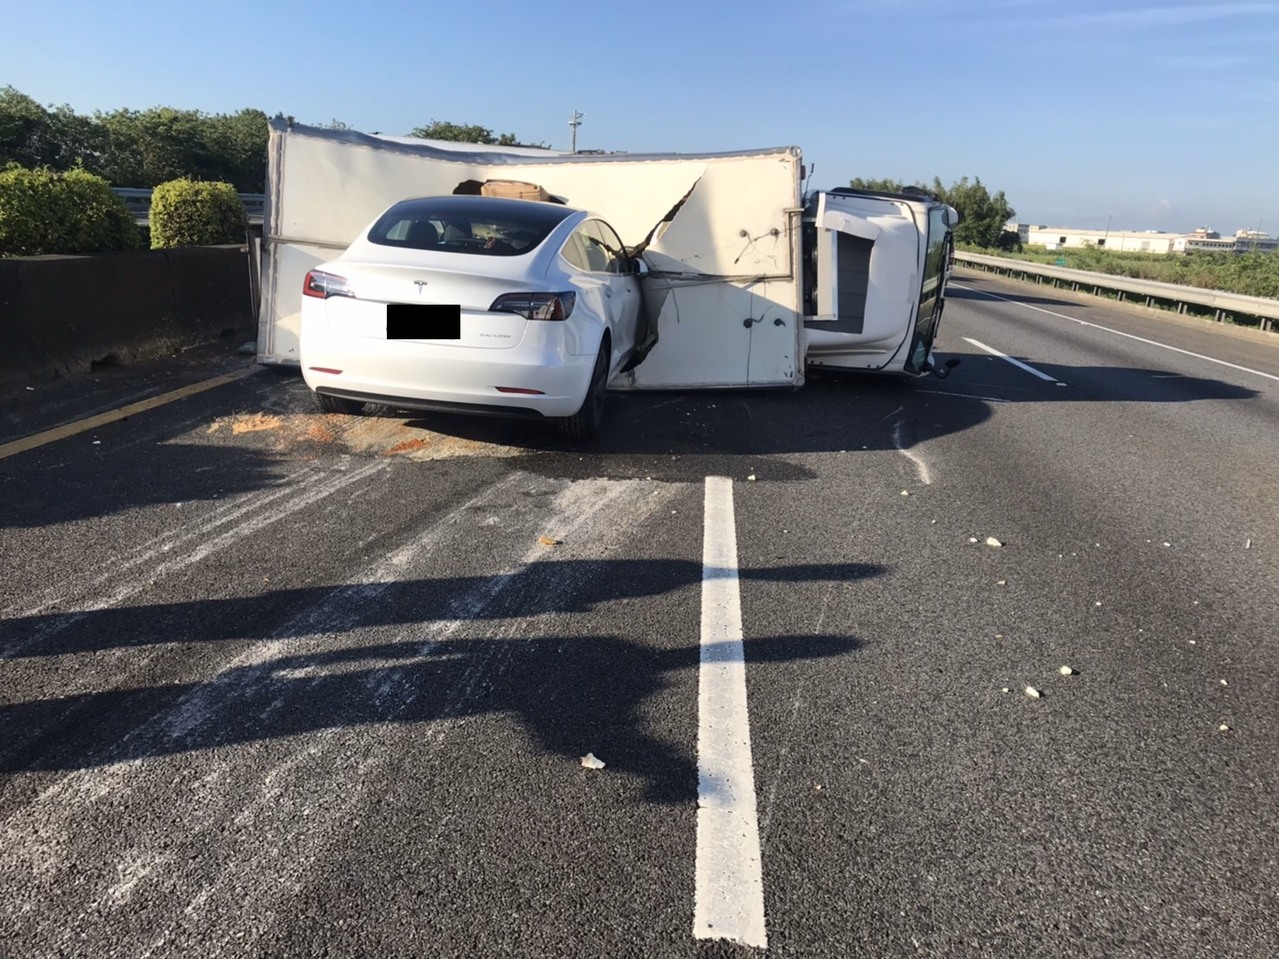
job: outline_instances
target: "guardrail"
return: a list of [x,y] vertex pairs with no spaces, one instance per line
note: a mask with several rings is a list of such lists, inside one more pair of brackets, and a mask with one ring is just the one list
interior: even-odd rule
[[1085,271],[1000,257],[957,251],[954,256],[958,263],[974,266],[987,272],[994,272],[1040,283],[1050,281],[1055,289],[1067,283],[1075,292],[1082,288],[1096,292],[1105,291],[1114,292],[1122,302],[1130,298],[1144,301],[1144,305],[1171,304],[1179,314],[1186,314],[1191,306],[1213,311],[1215,321],[1222,322],[1228,318],[1247,317],[1255,320],[1263,331],[1274,330],[1279,323],[1279,300],[1248,296],[1220,291]]
[[[113,192],[124,200],[126,206],[138,222],[144,226],[149,221],[149,214],[152,192],[150,188],[133,188],[113,187]],[[240,198],[244,205],[250,223],[262,223],[265,204],[265,194],[252,194],[240,193]]]

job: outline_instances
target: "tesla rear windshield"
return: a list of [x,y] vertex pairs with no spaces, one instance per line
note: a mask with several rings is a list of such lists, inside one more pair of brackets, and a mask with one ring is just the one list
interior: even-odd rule
[[525,200],[467,196],[448,196],[407,200],[393,205],[370,229],[367,239],[375,244],[433,251],[492,256],[516,256],[528,253],[540,245],[557,225],[576,211],[561,205]]

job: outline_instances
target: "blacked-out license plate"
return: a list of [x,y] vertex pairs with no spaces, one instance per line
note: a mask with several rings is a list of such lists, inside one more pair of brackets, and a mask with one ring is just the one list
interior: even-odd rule
[[387,304],[387,339],[460,339],[460,305],[424,304]]

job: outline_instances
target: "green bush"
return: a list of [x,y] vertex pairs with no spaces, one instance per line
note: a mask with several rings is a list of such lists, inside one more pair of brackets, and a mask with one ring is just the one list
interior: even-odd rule
[[247,219],[243,204],[233,186],[228,183],[179,179],[162,183],[153,190],[150,209],[151,248],[155,249],[244,242]]
[[77,254],[136,249],[140,243],[139,231],[123,201],[113,193],[106,180],[80,169],[60,173],[46,168],[28,169],[12,164],[0,170],[0,256],[26,256],[48,254]]

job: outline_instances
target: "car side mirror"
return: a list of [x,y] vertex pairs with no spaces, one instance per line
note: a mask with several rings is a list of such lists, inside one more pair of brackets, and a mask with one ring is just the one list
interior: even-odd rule
[[647,263],[640,257],[635,257],[632,261],[632,274],[641,278],[649,274],[649,270]]

